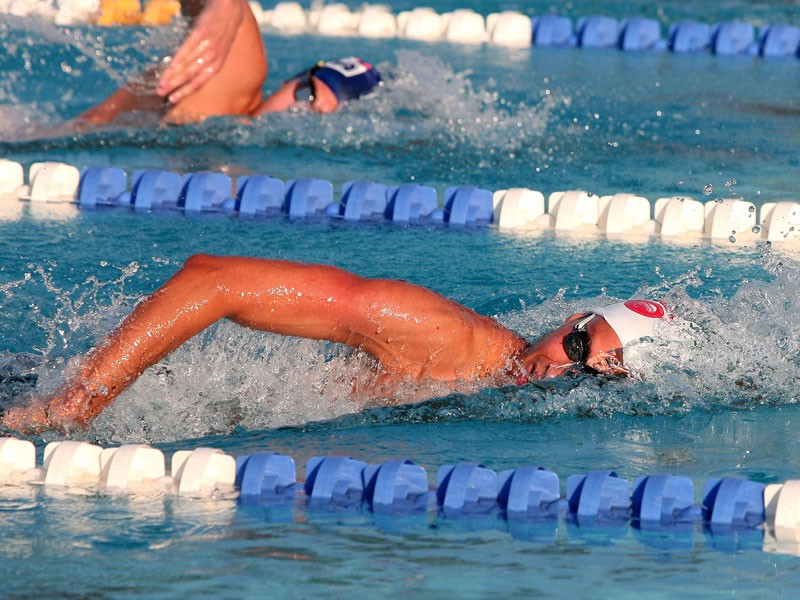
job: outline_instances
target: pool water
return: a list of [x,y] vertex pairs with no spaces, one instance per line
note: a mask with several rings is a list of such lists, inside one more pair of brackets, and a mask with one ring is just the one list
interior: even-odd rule
[[[226,322],[195,338],[142,377],[79,438],[105,445],[145,442],[166,451],[215,446],[234,456],[267,449],[294,456],[300,476],[309,457],[338,454],[375,464],[391,458],[411,458],[433,476],[440,465],[472,460],[498,471],[538,463],[565,478],[594,469],[613,469],[626,479],[659,472],[692,478],[698,496],[707,478],[740,477],[768,484],[799,477],[797,316],[800,269],[795,251],[779,246],[666,242],[448,228],[155,214],[31,205],[4,198],[0,210],[0,402],[3,406],[55,388],[83,354],[193,253],[243,254],[330,263],[367,275],[401,278],[427,285],[533,338],[588,305],[646,294],[663,299],[679,318],[653,356],[659,367],[638,380],[562,379],[387,408],[357,405],[336,382],[348,371],[343,350],[331,345],[246,331]],[[413,181],[438,188],[461,184],[497,189],[521,185],[545,192],[580,188],[601,194],[632,192],[645,196],[740,197],[755,203],[799,199],[798,60],[558,49],[518,49],[419,42],[264,35],[271,65],[268,88],[322,56],[357,54],[378,64],[388,80],[385,90],[332,115],[277,114],[248,124],[229,118],[181,128],[160,128],[143,121],[76,136],[57,133],[58,124],[99,100],[180,37],[172,30],[61,28],[38,20],[0,17],[4,69],[0,84],[0,156],[28,164],[43,160],[188,172],[209,169],[230,174],[267,173],[285,180],[308,176],[328,178],[336,188],[355,178],[395,185]],[[384,521],[366,510],[332,513],[243,506],[232,500],[130,497],[28,486],[0,489],[0,597],[350,597],[357,595],[482,598],[491,596],[694,597],[789,597],[800,581],[800,562],[788,552],[765,552],[761,530],[722,533],[701,527],[655,533],[629,527],[581,527],[561,521],[518,528],[499,518],[459,521],[434,516]],[[797,24],[791,5],[738,1],[717,9],[674,2],[570,3],[564,15],[656,16],[668,24],[684,18]],[[520,9],[532,15],[551,11],[547,3],[492,3],[481,10]],[[58,435],[34,436],[39,452]],[[462,6],[442,0],[432,5],[441,12]],[[394,2],[394,13],[411,4]]]

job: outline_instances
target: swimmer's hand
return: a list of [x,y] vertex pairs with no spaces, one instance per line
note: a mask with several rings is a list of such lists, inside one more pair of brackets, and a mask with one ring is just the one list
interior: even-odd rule
[[103,405],[97,406],[93,405],[92,395],[82,383],[76,382],[62,389],[54,396],[47,398],[35,398],[26,406],[8,408],[2,418],[2,424],[11,429],[27,434],[36,434],[48,430],[66,433],[79,429],[86,429],[91,421],[102,409]]
[[7,409],[3,415],[2,422],[4,426],[27,435],[40,433],[45,430],[53,429],[46,408],[46,404],[40,401],[36,401],[27,406],[20,406]]
[[209,0],[195,22],[190,33],[174,55],[169,65],[160,78],[156,92],[160,97],[167,97],[170,103],[176,104],[202,87],[218,72],[224,63],[245,13],[245,5],[243,0]]

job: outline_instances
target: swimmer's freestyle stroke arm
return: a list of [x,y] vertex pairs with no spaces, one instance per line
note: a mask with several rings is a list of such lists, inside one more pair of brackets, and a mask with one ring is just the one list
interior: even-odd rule
[[475,380],[507,372],[508,358],[525,346],[525,340],[493,319],[481,315],[431,290],[404,281],[365,278],[335,267],[256,258],[195,255],[174,276],[135,309],[121,326],[88,355],[77,376],[51,398],[24,408],[9,409],[2,422],[15,430],[40,426],[67,429],[75,425],[85,427],[147,368],[153,365],[183,343],[224,317],[244,326],[281,334],[343,343],[371,354],[381,367],[376,379],[387,385],[404,380]]
[[171,104],[176,104],[205,85],[223,65],[246,13],[246,0],[183,0],[181,4],[184,15],[195,19],[191,31],[170,60],[169,66],[160,77],[156,91],[159,96],[167,98]]
[[155,68],[150,68],[97,104],[84,111],[73,120],[76,128],[113,122],[120,113],[140,111],[157,113],[162,124],[179,124],[200,121],[211,116],[230,115],[249,115],[260,106],[262,99],[262,88],[268,72],[266,54],[259,29],[252,11],[245,0],[183,0],[182,5],[183,14],[195,18],[191,30],[170,61],[170,65],[160,76]]

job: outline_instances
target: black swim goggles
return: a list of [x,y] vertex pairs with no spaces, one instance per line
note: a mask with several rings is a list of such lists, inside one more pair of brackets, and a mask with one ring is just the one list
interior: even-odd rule
[[[298,80],[295,90],[295,100],[302,102],[306,101],[311,102],[316,98],[316,84],[312,78],[318,70],[324,66],[325,62],[319,62],[304,73],[296,77]],[[308,89],[308,94],[302,91]]]
[[592,313],[578,321],[570,332],[564,336],[562,343],[564,351],[570,361],[585,367],[590,354],[590,338],[586,328],[588,324],[596,315]]

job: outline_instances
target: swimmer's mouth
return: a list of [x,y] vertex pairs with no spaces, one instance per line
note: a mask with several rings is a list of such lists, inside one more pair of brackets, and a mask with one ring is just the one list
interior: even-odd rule
[[564,377],[572,379],[588,376],[610,378],[616,378],[621,375],[604,372],[596,369],[584,363],[573,363],[568,365],[558,367],[560,370],[556,373],[549,374],[549,368],[542,377],[533,377],[534,373],[522,372],[515,376],[515,385],[522,386],[531,383],[559,377]]

